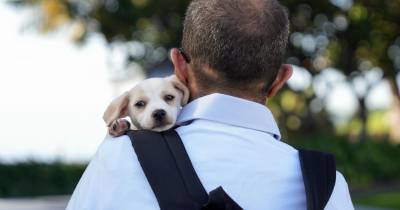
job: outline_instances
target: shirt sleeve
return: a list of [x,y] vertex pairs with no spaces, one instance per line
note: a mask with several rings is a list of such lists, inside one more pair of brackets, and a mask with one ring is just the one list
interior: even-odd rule
[[354,210],[354,208],[350,195],[347,183],[345,179],[341,173],[337,171],[336,174],[336,180],[334,188],[330,198],[325,208],[325,210]]
[[73,193],[67,206],[66,210],[106,210],[113,209],[124,210],[133,209],[150,210],[159,209],[154,195],[141,168],[128,136],[125,135],[118,138],[106,137],[87,167]]
[[94,177],[94,176],[98,170],[97,160],[96,159],[96,155],[90,162],[82,176],[75,189],[73,193],[67,206],[66,210],[87,210],[92,208],[95,209],[94,206],[95,205],[91,200],[95,199],[92,193],[97,191],[98,187],[95,183],[99,181]]

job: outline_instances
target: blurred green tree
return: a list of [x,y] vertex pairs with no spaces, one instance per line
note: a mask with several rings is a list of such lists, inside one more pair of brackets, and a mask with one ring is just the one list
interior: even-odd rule
[[[358,117],[361,122],[360,138],[365,140],[367,133],[368,111],[366,105],[366,98],[373,87],[384,79],[390,83],[393,96],[398,106],[400,102],[400,94],[396,78],[399,74],[400,68],[400,0],[383,1],[379,0],[331,0],[327,1],[313,0],[282,0],[281,2],[287,7],[291,15],[291,34],[288,55],[288,62],[307,69],[314,78],[327,68],[333,68],[343,73],[348,83],[353,89],[358,99],[359,107]],[[137,62],[144,66],[158,62],[163,59],[154,59],[154,55],[160,57],[160,46],[163,50],[161,56],[164,60],[167,56],[166,49],[175,46],[179,46],[182,28],[182,19],[189,0],[15,0],[8,0],[12,4],[18,6],[27,6],[35,8],[40,15],[35,16],[35,28],[42,32],[47,32],[55,30],[66,24],[70,24],[72,29],[71,36],[74,42],[81,43],[93,32],[102,33],[109,44],[120,42],[130,44],[134,41],[144,46],[144,53],[135,53],[127,47],[126,51],[128,62]],[[301,95],[298,99],[305,106],[291,110],[279,108],[283,122],[287,122],[289,128],[298,129],[304,126],[312,130],[318,123],[318,118],[308,107],[316,99],[315,88],[307,88],[297,92]],[[329,91],[335,84],[334,80],[327,84]],[[281,106],[284,100],[275,100]]]
[[365,140],[367,133],[368,111],[366,105],[366,98],[372,88],[383,79],[389,80],[394,98],[399,106],[400,96],[399,88],[395,78],[399,74],[400,66],[400,1],[360,0],[337,0],[323,1],[305,0],[301,1],[283,0],[283,2],[288,8],[291,14],[292,32],[289,55],[294,57],[295,63],[308,69],[313,76],[323,70],[332,67],[343,72],[357,97],[359,104],[359,118],[362,122],[360,138]]

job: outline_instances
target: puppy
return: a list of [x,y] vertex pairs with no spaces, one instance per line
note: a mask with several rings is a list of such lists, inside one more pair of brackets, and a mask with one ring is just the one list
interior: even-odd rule
[[[126,131],[130,129],[143,129],[157,131],[162,131],[167,130],[173,127],[176,121],[177,116],[181,107],[187,104],[189,97],[189,89],[179,81],[175,75],[163,78],[152,78],[144,80],[130,90],[113,100],[104,113],[103,118],[109,129],[109,135],[116,137],[125,134]],[[129,116],[132,123],[132,127],[127,120],[120,119]]]

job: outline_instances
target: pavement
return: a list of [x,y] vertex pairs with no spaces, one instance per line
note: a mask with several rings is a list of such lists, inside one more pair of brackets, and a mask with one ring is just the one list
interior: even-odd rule
[[[22,198],[0,199],[0,210],[63,210],[65,209],[70,196],[64,195],[66,196],[48,196],[29,198]],[[395,210],[393,209],[388,209],[372,207],[362,206],[355,206],[355,210]]]
[[0,199],[0,210],[63,210],[65,209],[70,196],[42,196],[44,197],[24,198],[23,198]]
[[355,208],[355,210],[399,210],[397,209],[392,209],[384,208],[372,207],[364,206],[356,205]]

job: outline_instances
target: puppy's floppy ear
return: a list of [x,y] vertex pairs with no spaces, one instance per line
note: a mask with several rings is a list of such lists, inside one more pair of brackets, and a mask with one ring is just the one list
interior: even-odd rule
[[182,94],[181,106],[183,106],[187,104],[189,99],[189,94],[190,96],[189,89],[174,75],[172,75],[166,78],[166,79],[170,81],[176,89],[180,91]]
[[103,119],[107,125],[108,127],[115,119],[126,117],[128,114],[129,94],[129,92],[125,92],[120,96],[114,99],[111,103],[107,108],[103,116]]

